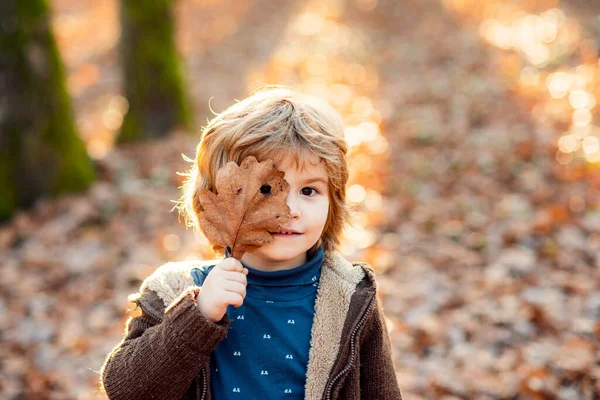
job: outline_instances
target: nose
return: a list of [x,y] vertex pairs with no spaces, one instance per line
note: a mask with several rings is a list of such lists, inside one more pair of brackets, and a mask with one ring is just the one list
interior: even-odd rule
[[297,203],[294,198],[293,194],[291,192],[287,195],[286,199],[286,203],[288,206],[290,210],[291,215],[293,219],[299,219],[301,215],[299,207]]

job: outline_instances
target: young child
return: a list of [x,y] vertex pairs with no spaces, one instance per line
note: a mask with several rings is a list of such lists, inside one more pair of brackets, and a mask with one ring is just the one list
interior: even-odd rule
[[204,131],[182,201],[192,218],[199,212],[198,192],[203,189],[214,190],[216,172],[231,160],[239,163],[249,154],[261,161],[271,158],[291,187],[286,199],[292,219],[280,232],[272,234],[274,241],[243,255],[241,262],[231,257],[201,264],[190,262],[166,263],[142,283],[139,293],[130,297],[142,310],[141,316],[128,319],[123,339],[107,357],[101,371],[102,386],[110,399],[218,399],[401,399],[391,356],[391,346],[381,306],[376,297],[376,283],[373,269],[365,263],[350,263],[337,251],[344,225],[350,220],[344,194],[348,177],[346,149],[340,116],[325,102],[282,87],[267,87],[230,107],[212,120]]

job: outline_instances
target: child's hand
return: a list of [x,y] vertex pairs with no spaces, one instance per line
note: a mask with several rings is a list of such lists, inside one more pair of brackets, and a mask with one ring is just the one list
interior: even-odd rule
[[213,268],[206,278],[197,298],[197,304],[202,314],[208,319],[216,323],[222,319],[229,305],[237,307],[241,306],[246,295],[246,290],[248,269],[244,267],[237,259],[230,257],[222,261]]

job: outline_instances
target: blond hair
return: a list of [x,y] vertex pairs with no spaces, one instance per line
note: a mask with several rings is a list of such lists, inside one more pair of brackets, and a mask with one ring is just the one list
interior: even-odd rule
[[329,207],[328,216],[321,237],[309,251],[310,256],[321,246],[327,251],[338,250],[345,225],[351,223],[349,207],[346,202],[346,185],[348,180],[347,145],[343,136],[343,126],[339,114],[326,102],[282,86],[266,86],[228,108],[213,118],[203,130],[202,138],[196,149],[196,159],[183,186],[183,195],[176,206],[185,217],[188,225],[198,228],[198,213],[201,209],[199,194],[203,188],[215,192],[216,172],[228,162],[233,161],[238,164],[249,155],[255,156],[259,162],[268,158],[276,162],[286,155],[292,155],[297,167],[303,168],[309,155],[317,156],[325,164],[328,176]]

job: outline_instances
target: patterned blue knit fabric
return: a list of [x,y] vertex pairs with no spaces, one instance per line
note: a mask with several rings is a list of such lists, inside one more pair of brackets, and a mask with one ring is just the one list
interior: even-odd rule
[[[267,272],[261,271],[244,266],[249,269],[247,291],[243,306],[236,308],[232,306],[228,307],[227,313],[232,322],[226,339],[219,343],[216,349],[211,355],[211,391],[215,400],[238,399],[303,399],[314,309],[316,295],[324,254],[322,247],[306,264],[290,270]],[[210,269],[201,271],[195,270],[192,274],[197,282],[206,276]]]

